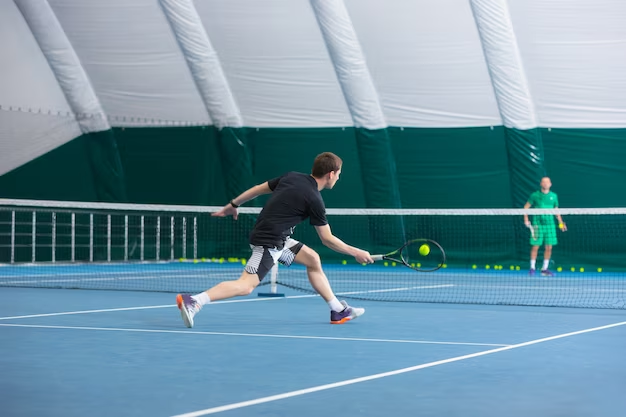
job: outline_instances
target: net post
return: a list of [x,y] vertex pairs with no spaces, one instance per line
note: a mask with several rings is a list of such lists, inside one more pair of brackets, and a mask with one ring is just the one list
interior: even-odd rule
[[11,263],[13,264],[15,261],[15,226],[16,216],[15,211],[12,211],[11,222]]
[[89,243],[89,258],[90,262],[93,262],[94,248],[93,249],[94,233],[94,228],[93,213],[91,213],[90,216],[90,230],[89,234],[90,238]]
[[193,247],[193,259],[197,259],[197,217],[194,216],[194,220],[193,239],[194,240]]
[[185,259],[186,259],[186,239],[187,235],[186,230],[186,217],[183,217],[182,220],[182,258]]
[[278,270],[278,263],[275,263],[271,270],[270,274],[271,278],[270,279],[270,292],[259,292],[257,297],[285,297],[285,293],[279,293],[278,290],[277,280]]
[[107,216],[107,261],[111,263],[111,216],[109,213]]
[[128,215],[125,215],[124,234],[124,261],[128,261],[128,235],[129,237],[128,228]]
[[175,223],[174,216],[171,216],[170,229],[170,259],[174,261],[174,254],[175,232],[174,234]]
[[160,223],[161,225],[160,219],[161,221],[160,216],[157,217],[156,236],[156,261],[159,261],[160,255]]
[[145,234],[144,232],[145,230],[144,215],[141,215],[140,222],[140,260],[144,262],[144,252]]
[[31,259],[32,263],[36,263],[36,213],[37,212],[33,211],[32,216],[32,234],[31,238],[32,242],[32,248]]
[[56,263],[56,213],[52,212],[51,216],[52,228],[52,235],[51,254],[51,259],[52,263]]
[[75,262],[75,213],[71,213],[71,262]]

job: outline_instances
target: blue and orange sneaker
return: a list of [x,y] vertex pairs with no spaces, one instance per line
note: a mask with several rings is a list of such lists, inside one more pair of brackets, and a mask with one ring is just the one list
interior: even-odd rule
[[178,294],[176,298],[177,305],[180,310],[182,319],[186,327],[192,328],[194,324],[194,316],[200,311],[201,307],[191,295],[185,294]]
[[342,324],[348,321],[355,319],[360,316],[364,314],[365,310],[364,308],[357,308],[349,306],[345,301],[341,301],[341,304],[345,307],[343,311],[337,312],[331,310],[331,314],[330,323],[333,324]]
[[536,270],[534,269],[530,269],[529,274],[530,276],[534,276],[536,274]]

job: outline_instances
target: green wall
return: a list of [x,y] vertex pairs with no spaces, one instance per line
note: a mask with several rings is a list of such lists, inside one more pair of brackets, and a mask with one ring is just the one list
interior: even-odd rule
[[[382,131],[365,132],[352,128],[322,128],[300,129],[278,128],[246,128],[218,132],[213,126],[184,128],[117,128],[101,136],[84,135],[1,177],[0,192],[1,197],[90,201],[124,201],[136,203],[206,205],[223,205],[245,188],[291,170],[309,172],[314,156],[323,151],[333,151],[345,160],[342,176],[335,189],[322,191],[328,207],[354,208],[385,205],[407,208],[519,208],[544,174],[551,176],[562,207],[626,207],[626,169],[623,164],[626,153],[626,130],[537,129],[530,131],[511,130],[501,127],[439,129],[391,127]],[[440,240],[449,251],[451,264],[496,263],[525,265],[528,257],[528,234],[520,218],[492,219],[474,218],[404,218],[400,227],[406,236],[427,235]],[[566,219],[570,230],[563,236],[554,256],[559,263],[597,265],[605,267],[626,267],[625,252],[626,220],[621,217],[571,217]],[[365,246],[373,252],[390,249],[397,240],[398,219],[361,218],[333,219],[333,230],[349,243]],[[245,239],[254,218],[226,227],[228,221],[202,224],[204,256],[244,256],[247,249]],[[329,260],[338,260],[342,258],[321,247],[312,229],[303,223],[296,231]],[[376,139],[387,141],[376,149]],[[372,147],[364,153],[363,144]],[[387,181],[389,194],[383,193]],[[381,172],[380,165],[389,166]]]

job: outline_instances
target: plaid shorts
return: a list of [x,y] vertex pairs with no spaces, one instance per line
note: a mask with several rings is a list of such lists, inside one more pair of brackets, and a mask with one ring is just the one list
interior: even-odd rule
[[246,272],[257,275],[261,282],[263,279],[272,268],[277,261],[286,266],[290,266],[303,245],[302,243],[294,239],[288,238],[282,250],[261,246],[250,245],[252,250],[252,254],[247,263],[245,269]]

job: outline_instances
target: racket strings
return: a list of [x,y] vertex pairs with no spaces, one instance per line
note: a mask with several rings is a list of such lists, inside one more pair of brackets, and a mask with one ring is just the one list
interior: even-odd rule
[[418,241],[409,244],[402,250],[401,255],[404,262],[411,267],[418,269],[432,269],[441,266],[444,260],[444,255],[439,247],[435,244],[422,241]]

